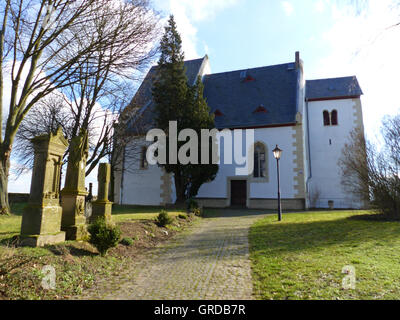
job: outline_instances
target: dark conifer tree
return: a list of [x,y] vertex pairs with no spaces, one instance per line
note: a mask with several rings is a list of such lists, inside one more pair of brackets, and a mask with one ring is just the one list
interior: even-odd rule
[[[201,185],[214,179],[218,170],[218,165],[211,163],[211,138],[210,141],[210,164],[201,164],[201,152],[200,133],[201,129],[210,129],[214,128],[214,116],[210,114],[210,110],[203,96],[203,85],[199,77],[194,86],[189,86],[184,65],[184,54],[182,51],[182,43],[181,38],[177,30],[173,16],[171,15],[161,42],[161,55],[158,64],[158,70],[157,77],[153,86],[153,96],[155,104],[156,127],[162,129],[168,134],[169,121],[177,121],[178,134],[181,130],[188,128],[195,130],[199,138],[198,144],[199,164],[181,164],[178,159],[178,164],[170,164],[168,160],[168,135],[167,138],[167,164],[161,166],[169,173],[173,173],[177,197],[176,204],[182,204],[189,198],[196,196]],[[178,142],[178,150],[185,142]]]

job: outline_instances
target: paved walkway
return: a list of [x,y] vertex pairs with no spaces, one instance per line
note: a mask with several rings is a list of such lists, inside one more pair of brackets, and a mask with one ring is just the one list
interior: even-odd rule
[[160,246],[132,265],[132,270],[128,270],[112,281],[108,281],[99,285],[97,294],[93,292],[85,298],[99,299],[149,299],[153,300],[164,299],[174,300],[197,299],[252,299],[252,282],[249,255],[248,232],[250,227],[254,221],[262,217],[257,211],[233,210],[219,211],[224,215],[217,218],[207,218],[196,224],[187,231],[179,235],[167,245]]

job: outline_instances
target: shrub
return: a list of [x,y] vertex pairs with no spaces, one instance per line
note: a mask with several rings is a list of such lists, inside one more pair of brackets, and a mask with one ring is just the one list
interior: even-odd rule
[[130,246],[133,245],[134,241],[133,239],[129,237],[127,237],[123,238],[120,242],[122,244],[126,246]]
[[389,220],[400,220],[400,128],[400,115],[393,117],[388,117],[384,120],[382,129],[383,143],[379,148],[370,141],[366,139],[362,130],[356,129],[351,132],[348,141],[342,151],[341,157],[338,162],[341,168],[342,178],[341,182],[347,192],[353,194],[355,198],[360,198],[359,202],[366,207],[370,206],[376,210],[377,214],[382,214]]
[[187,219],[187,215],[183,214],[179,214],[178,217],[178,218],[183,219]]
[[89,242],[94,245],[103,257],[109,249],[116,246],[119,242],[121,235],[121,231],[116,225],[108,224],[105,220],[100,218],[93,223],[89,225],[88,230],[90,237]]
[[159,214],[156,219],[156,223],[161,227],[163,227],[167,225],[172,223],[172,218],[168,215],[167,211],[163,210],[159,213]]
[[195,208],[194,210],[193,208],[193,212],[196,216],[200,216],[198,217],[202,216],[202,209],[200,208]]

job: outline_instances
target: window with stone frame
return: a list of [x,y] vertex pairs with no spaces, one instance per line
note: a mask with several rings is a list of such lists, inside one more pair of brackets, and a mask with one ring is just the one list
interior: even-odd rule
[[255,144],[254,153],[254,169],[253,174],[254,178],[265,178],[266,176],[266,152],[265,148],[262,144],[258,143]]
[[328,111],[326,110],[324,110],[323,113],[323,122],[324,126],[329,126],[331,124],[330,121],[330,115]]
[[337,110],[333,110],[331,113],[331,125],[338,125],[338,114]]

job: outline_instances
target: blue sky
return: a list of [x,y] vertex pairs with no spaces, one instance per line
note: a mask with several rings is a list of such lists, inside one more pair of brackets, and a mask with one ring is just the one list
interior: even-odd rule
[[[374,140],[379,130],[381,120],[384,115],[393,115],[400,112],[400,99],[398,99],[400,66],[400,28],[387,28],[400,21],[400,10],[392,5],[398,1],[386,0],[369,0],[359,15],[351,4],[355,1],[346,0],[153,0],[154,7],[164,16],[162,23],[166,22],[169,14],[174,14],[183,42],[183,47],[187,60],[209,55],[212,73],[285,63],[294,61],[295,51],[300,51],[301,58],[304,62],[305,78],[310,79],[356,75],[364,93],[362,100],[364,121],[367,137]],[[9,185],[9,192],[29,192],[30,173],[15,180],[11,177]],[[96,182],[96,173],[86,181]]]
[[304,63],[306,79],[312,79],[356,75],[364,92],[362,99],[365,125],[367,136],[374,140],[379,129],[381,118],[387,114],[397,114],[400,110],[400,104],[397,94],[399,84],[398,75],[400,71],[400,28],[387,28],[400,21],[400,9],[393,4],[399,1],[382,0],[359,1],[365,4],[360,12],[351,4],[357,1],[345,0],[208,0],[195,1],[188,0],[154,0],[155,7],[165,15],[173,13],[182,37],[186,59],[200,57],[207,53],[210,59],[212,73],[290,62],[294,60],[295,51],[300,51],[300,56]]

